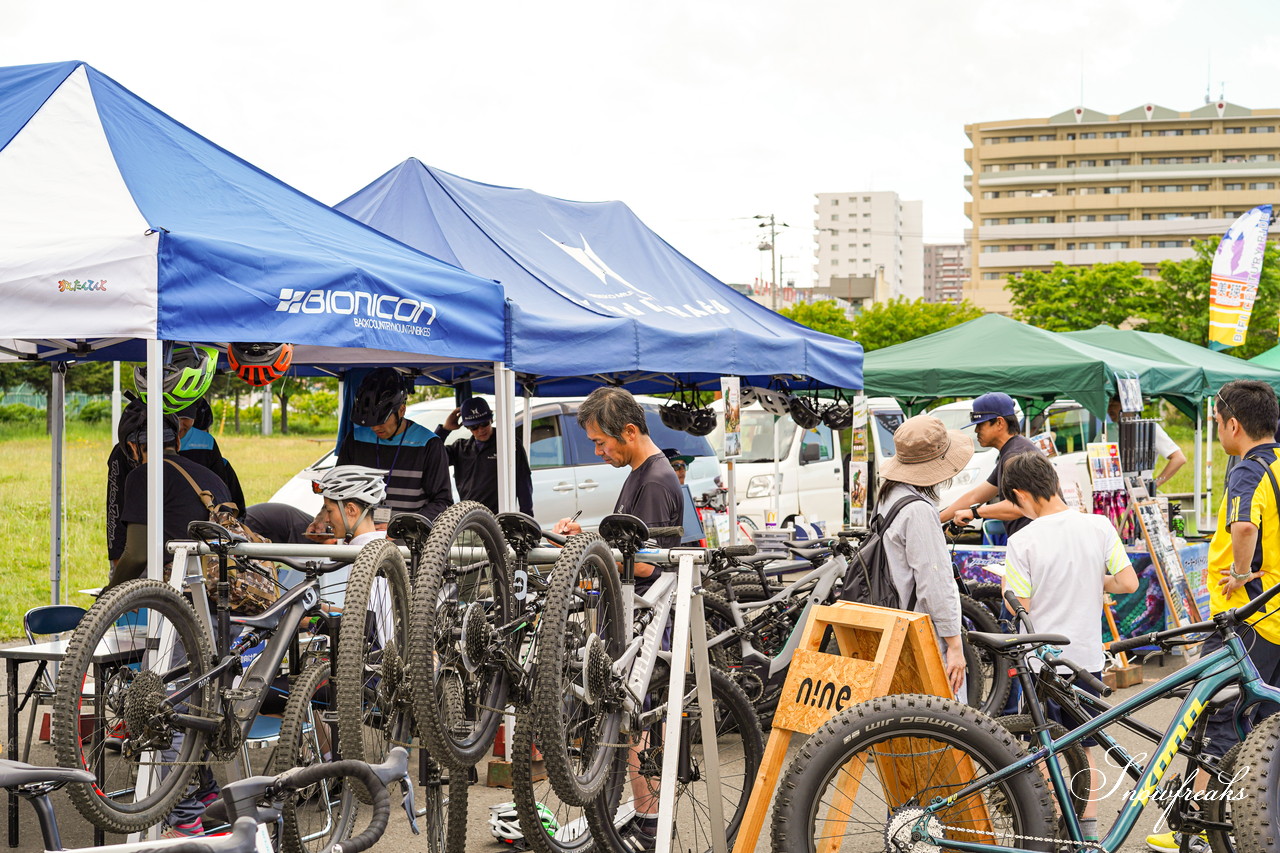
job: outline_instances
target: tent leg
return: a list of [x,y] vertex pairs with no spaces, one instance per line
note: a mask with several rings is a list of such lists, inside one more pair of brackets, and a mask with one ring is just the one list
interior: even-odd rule
[[121,365],[120,361],[113,361],[112,366],[111,418],[111,437],[116,436],[121,415],[123,403],[121,385]]
[[64,485],[65,391],[65,378],[66,364],[62,362],[52,363],[51,390],[48,402],[51,432],[52,454],[50,517],[50,604],[59,604],[61,599],[61,580],[63,559]]
[[[147,458],[153,464],[148,464],[146,475],[148,497],[147,516],[147,578],[155,580],[163,580],[164,550],[163,523],[163,474],[165,466],[162,462],[163,456],[163,395],[154,393],[147,396]],[[158,340],[147,340],[147,377],[152,380],[162,376],[162,342]]]
[[1203,509],[1205,516],[1201,529],[1202,534],[1212,531],[1214,524],[1212,517],[1213,509],[1213,463],[1214,429],[1215,425],[1213,399],[1206,400],[1205,417],[1204,470],[1205,474],[1205,480],[1203,487],[1207,502]]
[[726,460],[727,495],[729,496],[727,503],[729,527],[729,545],[738,545],[738,526],[736,506],[736,473],[735,459],[731,458]]
[[1197,407],[1194,443],[1193,511],[1198,530],[1203,532],[1204,528],[1203,501],[1202,493],[1203,481],[1204,449],[1202,441],[1203,425],[1203,417],[1199,407]]
[[515,500],[515,465],[514,400],[515,392],[514,373],[501,362],[494,362],[495,419],[497,427],[498,500],[500,512],[516,511],[518,507]]

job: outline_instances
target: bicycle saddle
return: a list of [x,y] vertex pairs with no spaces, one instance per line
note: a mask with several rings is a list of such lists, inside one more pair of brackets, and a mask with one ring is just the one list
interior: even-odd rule
[[637,550],[650,536],[648,526],[641,520],[634,516],[626,514],[612,514],[603,518],[599,526],[599,533],[608,542],[621,550]]
[[1009,634],[978,632],[969,631],[967,635],[970,641],[986,646],[998,652],[1005,653],[1015,650],[1030,649],[1045,645],[1064,647],[1070,644],[1070,639],[1063,635],[1050,633],[1016,634]]
[[792,553],[801,559],[811,561],[825,557],[830,553],[831,549],[823,545],[818,547],[791,547]]
[[95,781],[94,774],[84,770],[54,767],[40,767],[12,760],[0,759],[0,788],[13,788],[24,785],[39,784],[91,783]]
[[544,535],[537,521],[529,515],[518,512],[505,512],[497,516],[498,523],[509,545],[518,553],[527,553],[539,544]]
[[432,529],[432,521],[417,513],[400,513],[395,516],[388,525],[386,532],[388,538],[403,541],[412,549],[420,547],[424,544]]
[[232,545],[249,542],[245,536],[235,533],[220,525],[213,522],[196,520],[188,523],[188,534],[216,549],[224,549]]

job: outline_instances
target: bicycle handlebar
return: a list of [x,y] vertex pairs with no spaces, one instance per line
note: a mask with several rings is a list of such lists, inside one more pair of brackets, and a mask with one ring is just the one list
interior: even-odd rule
[[1108,696],[1112,693],[1112,689],[1099,679],[1079,665],[1067,658],[1059,656],[1054,656],[1051,661],[1052,664],[1065,666],[1075,675],[1078,680],[1092,687],[1102,696]]
[[339,849],[344,853],[363,853],[380,839],[388,826],[390,813],[390,797],[385,783],[371,765],[359,760],[343,760],[316,764],[291,770],[278,777],[274,786],[279,792],[294,792],[328,778],[351,777],[364,786],[373,798],[373,814],[364,831],[350,839],[335,843],[332,849]]
[[1156,646],[1163,647],[1170,645],[1169,641],[1189,634],[1219,631],[1227,625],[1239,625],[1262,610],[1280,591],[1280,584],[1276,584],[1242,606],[1228,611],[1210,620],[1119,640],[1111,644],[1110,651],[1121,652],[1145,646]]

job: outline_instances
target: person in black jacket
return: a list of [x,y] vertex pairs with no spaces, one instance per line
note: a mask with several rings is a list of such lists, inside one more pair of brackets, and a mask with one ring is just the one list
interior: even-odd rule
[[200,464],[212,471],[222,479],[239,514],[243,514],[246,506],[243,490],[236,473],[230,462],[225,458],[214,436],[209,431],[213,422],[213,412],[206,399],[201,398],[177,413],[180,426],[179,437],[180,441],[179,454]]
[[[454,469],[454,478],[460,500],[479,501],[497,514],[499,510],[498,501],[496,431],[493,425],[493,413],[484,398],[470,398],[453,411],[434,432],[443,440],[461,425],[471,431],[471,437],[445,446],[450,463]],[[519,511],[532,517],[533,511],[531,472],[523,446],[516,442],[516,494]]]

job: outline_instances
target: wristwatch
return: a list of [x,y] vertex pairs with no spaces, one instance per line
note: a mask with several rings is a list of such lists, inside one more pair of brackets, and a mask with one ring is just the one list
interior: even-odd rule
[[1232,564],[1230,573],[1233,580],[1240,581],[1245,581],[1249,579],[1253,573],[1252,571],[1246,571],[1248,572],[1238,574],[1235,570],[1235,566]]
[[976,503],[969,508],[974,519],[980,519],[978,509],[984,505],[980,503]]

